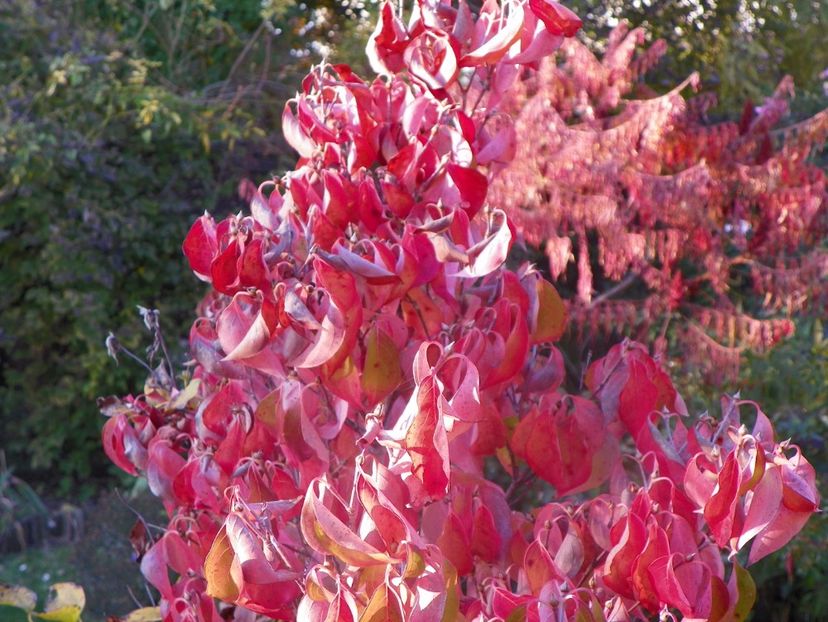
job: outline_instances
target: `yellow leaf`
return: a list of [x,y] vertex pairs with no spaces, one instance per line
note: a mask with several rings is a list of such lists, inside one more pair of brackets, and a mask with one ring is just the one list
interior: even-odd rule
[[446,600],[442,622],[460,622],[465,619],[460,612],[459,606],[458,579],[457,572],[452,564],[445,558],[442,564],[442,570],[445,581],[446,589]]
[[145,607],[131,612],[120,622],[160,622],[162,618],[159,607]]
[[73,583],[57,583],[51,586],[45,610],[43,613],[32,613],[34,617],[51,622],[78,622],[85,604],[85,595],[81,587]]
[[508,447],[504,446],[505,447],[500,447],[495,450],[495,454],[502,467],[512,477],[514,477],[514,466],[510,452]]
[[281,389],[276,389],[263,398],[259,403],[255,412],[255,418],[262,422],[266,426],[273,430],[278,424],[277,410],[280,406],[281,400]]
[[507,618],[506,622],[520,622],[526,619],[526,605],[521,605],[514,610]]
[[85,605],[85,595],[83,590],[79,585],[69,582],[55,583],[51,586],[45,610],[48,613],[61,609],[69,607],[75,607],[82,611]]
[[32,615],[36,618],[50,622],[79,622],[82,608],[72,605],[68,605],[49,611],[42,613],[35,613]]
[[235,555],[226,533],[226,529],[223,525],[215,539],[205,560],[204,573],[207,583],[207,594],[226,602],[233,602],[238,598],[239,590],[232,578],[230,570]]
[[423,556],[417,548],[409,543],[407,544],[408,554],[405,568],[403,574],[403,578],[406,579],[418,578],[422,575],[425,569],[425,561]]
[[33,610],[36,605],[36,595],[33,591],[21,586],[15,586],[4,584],[0,584],[0,605],[7,605],[19,608],[28,612]]
[[749,572],[736,563],[734,565],[734,571],[736,575],[736,581],[738,592],[738,600],[734,611],[733,620],[739,622],[746,620],[755,602],[757,593],[755,583]]
[[556,341],[562,336],[566,327],[567,317],[567,311],[562,299],[552,284],[543,279],[539,279],[536,283],[538,303],[537,321],[531,337],[532,343]]
[[306,583],[306,593],[308,597],[317,602],[328,602],[328,597],[327,592],[313,580],[308,579]]
[[182,390],[181,390],[171,402],[169,407],[174,410],[183,410],[191,400],[198,396],[200,381],[199,379],[194,379]]
[[378,403],[398,387],[402,380],[399,351],[391,338],[374,326],[365,337],[366,347],[365,363],[362,375],[362,388],[371,405]]
[[389,600],[388,586],[383,583],[378,586],[366,608],[360,617],[358,622],[402,622],[403,618],[399,604],[393,596]]

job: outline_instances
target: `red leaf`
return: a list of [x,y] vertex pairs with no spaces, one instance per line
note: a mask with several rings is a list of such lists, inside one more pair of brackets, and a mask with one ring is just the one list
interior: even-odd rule
[[511,446],[516,455],[523,457],[536,474],[556,487],[558,494],[563,495],[580,486],[590,478],[592,471],[592,457],[596,450],[603,445],[603,417],[595,405],[582,398],[568,396],[552,407],[534,410],[520,422],[514,433]]
[[241,251],[238,240],[233,239],[222,252],[221,251],[213,261],[211,267],[210,274],[213,285],[216,290],[227,295],[233,295],[238,287],[238,262]]
[[582,23],[579,17],[569,9],[554,0],[529,0],[529,5],[531,10],[538,18],[542,20],[549,32],[554,35],[569,37],[573,37],[581,27]]
[[746,514],[745,520],[738,537],[736,550],[741,549],[745,544],[762,531],[773,521],[780,510],[782,503],[782,478],[779,468],[771,464],[764,472],[762,479],[754,489]]
[[492,514],[486,506],[480,505],[475,512],[472,526],[471,549],[471,553],[478,556],[485,561],[493,564],[499,561],[502,542],[500,535],[496,528]]
[[718,477],[717,486],[704,509],[704,517],[717,544],[721,547],[726,546],[733,534],[734,525],[740,482],[740,476],[739,467],[734,454],[730,453],[727,457]]
[[263,256],[263,241],[260,239],[255,239],[246,245],[243,253],[239,261],[238,269],[239,281],[242,286],[254,287],[264,292],[268,292],[271,288],[271,281],[268,269]]
[[209,282],[211,278],[211,265],[218,251],[215,222],[211,216],[206,214],[195,220],[184,241],[182,249],[189,262],[191,269],[200,279]]
[[451,162],[446,165],[446,169],[449,175],[458,189],[463,200],[466,204],[463,207],[467,212],[470,219],[476,215],[483,205],[487,196],[488,186],[487,177],[475,169],[467,168]]
[[712,590],[710,580],[710,569],[704,564],[696,560],[691,561],[685,560],[683,555],[673,554],[655,560],[648,569],[662,602],[676,608],[689,618],[704,619],[708,616],[712,602]]
[[510,380],[524,367],[527,356],[529,341],[529,335],[524,315],[518,305],[510,303],[507,299],[501,299],[495,306],[496,320],[494,328],[504,340],[504,348],[501,359],[494,361],[494,367],[485,376],[481,388],[485,389],[505,381]]
[[102,436],[104,451],[113,463],[121,469],[134,476],[139,475],[135,466],[139,466],[143,469],[146,465],[147,455],[146,450],[139,440],[137,435],[124,414],[116,414],[108,419],[103,427]]
[[769,523],[756,537],[752,545],[747,564],[753,564],[769,554],[778,550],[789,542],[804,526],[813,512],[798,512],[791,510],[783,504],[775,516]]
[[623,524],[623,529],[617,537],[613,537],[614,545],[610,551],[605,562],[603,580],[606,585],[619,595],[629,598],[635,598],[632,581],[634,568],[639,557],[643,552],[647,541],[647,536],[644,524],[636,514],[629,514],[622,522],[615,525],[612,530],[613,534],[617,531],[619,526]]
[[405,446],[412,459],[412,473],[423,483],[426,493],[433,499],[442,498],[446,493],[449,482],[449,460],[447,435],[442,419],[440,404],[442,397],[433,375],[427,375],[416,390],[416,399],[417,413],[405,436]]
[[468,529],[452,509],[448,514],[443,525],[443,530],[436,542],[440,550],[455,568],[460,577],[471,573],[473,568],[472,550],[469,543]]

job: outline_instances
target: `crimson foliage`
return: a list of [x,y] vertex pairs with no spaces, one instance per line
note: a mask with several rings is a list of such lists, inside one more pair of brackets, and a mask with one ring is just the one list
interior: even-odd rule
[[[498,107],[522,69],[529,69],[578,29],[579,19],[554,1],[487,2],[476,16],[463,4],[417,2],[407,22],[387,3],[367,49],[371,63],[383,77],[366,83],[344,65],[314,68],[283,114],[284,133],[301,157],[295,170],[252,191],[250,213],[215,222],[208,214],[195,221],[183,245],[194,274],[212,285],[189,335],[194,367],[186,387],[177,387],[164,367],[151,376],[142,396],[104,401],[104,447],[112,460],[130,474],[144,474],[171,517],[166,531],[142,539],[141,571],[161,594],[164,620],[251,620],[254,612],[283,620],[622,620],[648,617],[742,620],[753,600],[752,582],[735,555],[748,548],[747,565],[788,543],[818,506],[813,469],[795,446],[776,442],[769,420],[752,404],[725,398],[721,418],[692,421],[669,378],[641,344],[626,342],[592,365],[585,379],[591,396],[567,395],[562,389],[563,361],[554,344],[565,330],[566,310],[554,287],[528,264],[513,272],[503,264],[516,233],[506,215],[487,201],[488,182],[513,158],[515,128]],[[547,484],[525,499],[526,486],[537,477]],[[749,428],[741,423],[745,405],[756,411]]]
[[793,332],[792,314],[806,312],[822,315],[828,303],[828,195],[824,173],[809,157],[828,135],[828,110],[793,126],[775,128],[785,116],[794,85],[787,77],[761,107],[747,103],[741,121],[713,123],[705,115],[717,100],[708,93],[686,100],[681,93],[698,82],[695,74],[664,95],[655,96],[639,82],[667,51],[662,41],[637,54],[645,35],[641,29],[629,30],[623,25],[614,30],[601,60],[575,39],[566,41],[557,59],[549,58],[510,94],[510,109],[516,113],[516,156],[511,167],[494,181],[490,200],[507,212],[527,242],[544,247],[552,276],[572,286],[571,314],[579,327],[592,334],[631,329],[645,335],[650,327],[666,331],[671,318],[682,317],[677,329],[679,356],[715,370],[719,378],[736,376],[743,351],[763,352]]

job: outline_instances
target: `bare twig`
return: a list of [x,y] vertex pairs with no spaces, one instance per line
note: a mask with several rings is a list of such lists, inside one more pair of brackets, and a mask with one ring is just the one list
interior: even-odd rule
[[592,308],[629,288],[637,280],[637,275],[631,272],[627,274],[627,276],[615,285],[592,300],[589,307]]

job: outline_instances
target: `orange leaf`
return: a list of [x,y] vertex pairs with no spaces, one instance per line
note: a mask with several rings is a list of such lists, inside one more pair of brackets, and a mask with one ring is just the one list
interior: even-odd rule
[[365,341],[366,348],[365,361],[362,376],[362,388],[370,407],[381,401],[399,386],[402,380],[399,351],[389,336],[375,326],[368,332]]
[[535,326],[530,338],[533,344],[541,342],[556,341],[563,335],[567,321],[567,311],[562,299],[552,284],[544,279],[539,279],[536,283],[538,306],[537,316]]
[[233,602],[238,598],[239,589],[231,577],[230,570],[235,555],[226,533],[226,529],[223,525],[215,538],[206,558],[204,568],[204,574],[207,581],[207,594],[213,597],[226,602]]

